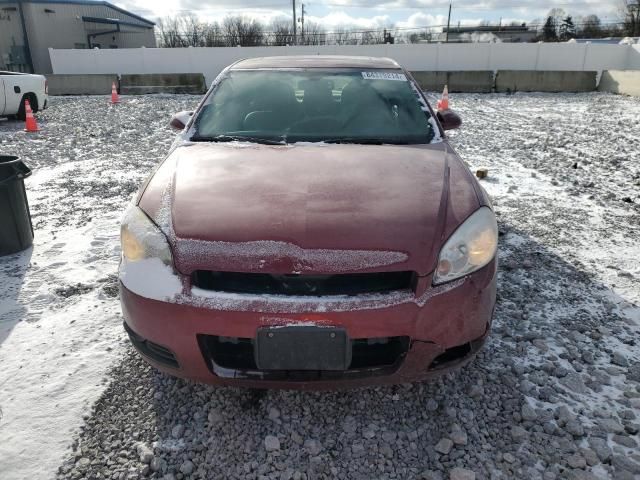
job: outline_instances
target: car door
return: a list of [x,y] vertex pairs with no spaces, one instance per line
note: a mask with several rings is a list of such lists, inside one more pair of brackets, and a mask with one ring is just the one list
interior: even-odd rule
[[4,80],[2,76],[0,76],[0,115],[4,114],[6,102],[5,93]]

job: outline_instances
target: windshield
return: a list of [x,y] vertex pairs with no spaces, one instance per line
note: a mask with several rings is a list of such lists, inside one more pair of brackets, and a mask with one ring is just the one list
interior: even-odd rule
[[241,70],[228,72],[209,97],[195,121],[191,133],[192,141],[228,141],[241,140],[265,143],[324,142],[331,143],[400,144],[427,144],[439,137],[436,124],[418,91],[400,70],[311,70]]

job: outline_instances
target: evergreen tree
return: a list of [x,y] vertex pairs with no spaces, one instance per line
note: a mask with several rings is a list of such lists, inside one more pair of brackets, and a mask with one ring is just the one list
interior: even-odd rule
[[551,15],[547,19],[543,28],[543,41],[548,42],[554,42],[558,40],[556,31],[556,27],[554,19]]
[[571,16],[567,16],[563,21],[560,27],[560,36],[561,40],[566,41],[570,39],[575,38],[576,34],[576,28],[574,24]]

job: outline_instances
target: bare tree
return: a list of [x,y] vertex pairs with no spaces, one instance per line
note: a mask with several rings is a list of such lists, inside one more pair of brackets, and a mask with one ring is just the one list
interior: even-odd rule
[[159,43],[161,47],[172,48],[185,47],[184,43],[180,33],[179,17],[168,17],[163,19],[159,19],[157,23],[157,29],[159,37]]
[[212,22],[205,25],[203,35],[204,33],[204,46],[209,47],[221,47],[226,46],[226,42],[221,29],[220,24],[216,22]]
[[326,43],[326,34],[325,30],[323,26],[316,22],[311,21],[307,21],[305,24],[304,34],[300,41],[304,45],[321,45]]
[[262,25],[255,20],[240,16],[227,16],[222,23],[222,30],[228,46],[259,46],[263,44],[264,32]]
[[580,33],[581,36],[585,38],[597,38],[601,37],[603,32],[600,18],[596,15],[588,15],[581,20],[582,27]]
[[337,27],[332,34],[333,42],[338,45],[342,45],[353,44],[354,40],[354,36],[350,30],[344,27]]
[[206,25],[200,22],[194,14],[189,14],[178,17],[178,19],[180,26],[180,30],[185,46],[190,47],[190,46],[195,47],[204,46],[205,42],[205,35]]
[[292,45],[294,43],[292,22],[285,17],[277,17],[270,23],[269,27],[272,36],[270,41],[271,45],[280,46]]

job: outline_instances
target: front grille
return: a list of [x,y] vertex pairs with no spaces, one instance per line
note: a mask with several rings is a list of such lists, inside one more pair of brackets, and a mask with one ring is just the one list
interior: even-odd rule
[[409,337],[395,337],[351,340],[352,350],[352,359],[349,368],[344,371],[298,371],[294,370],[270,371],[260,371],[257,366],[254,355],[254,340],[249,338],[235,338],[204,335],[199,335],[198,338],[202,353],[211,371],[218,376],[238,378],[258,378],[268,380],[306,381],[319,380],[335,380],[387,374],[391,374],[399,367],[409,348],[410,342]]
[[415,285],[416,275],[412,272],[384,272],[352,274],[318,275],[276,275],[260,273],[219,272],[200,270],[194,272],[192,276],[192,285],[205,290],[231,293],[284,295],[297,296],[308,296],[355,295],[377,293],[387,293],[395,291],[413,289]]

